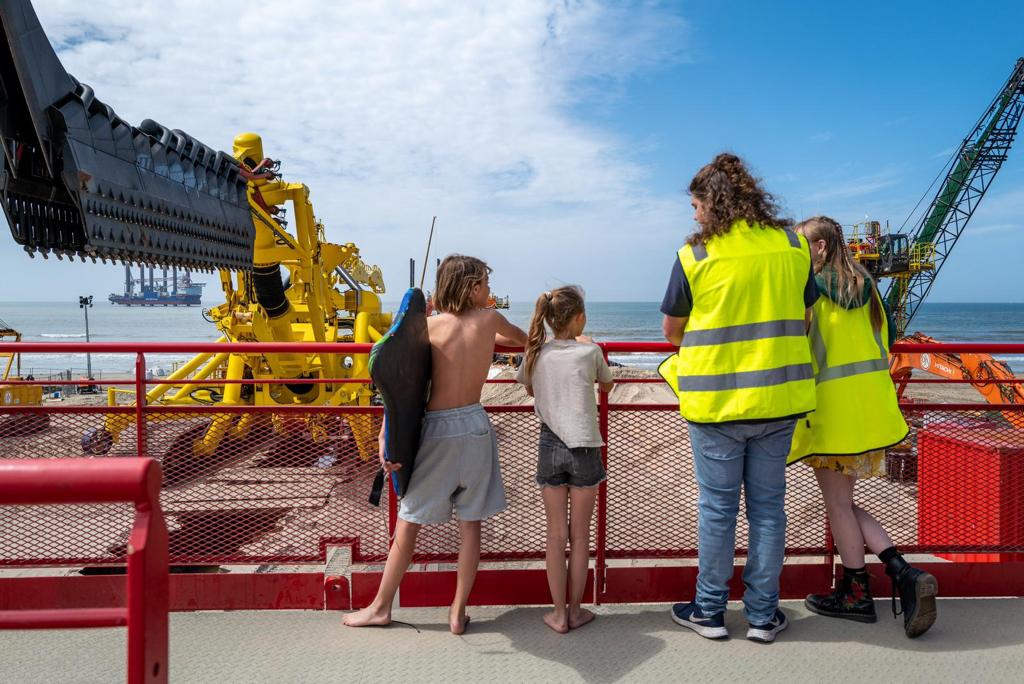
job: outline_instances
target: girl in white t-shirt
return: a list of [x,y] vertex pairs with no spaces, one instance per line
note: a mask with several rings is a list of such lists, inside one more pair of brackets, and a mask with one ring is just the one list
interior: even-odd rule
[[[606,393],[613,388],[612,376],[601,349],[582,333],[586,323],[583,295],[579,287],[567,286],[543,293],[537,300],[524,359],[516,378],[535,399],[535,411],[541,422],[536,482],[541,488],[547,523],[546,562],[548,581],[555,609],[544,616],[545,623],[556,632],[562,633],[592,621],[594,614],[580,606],[588,568],[590,529],[598,485],[606,478],[601,451],[604,444],[598,426],[594,382]],[[546,325],[555,337],[547,341]],[[570,550],[567,566],[565,552],[567,540]],[[570,585],[566,591],[566,574]]]

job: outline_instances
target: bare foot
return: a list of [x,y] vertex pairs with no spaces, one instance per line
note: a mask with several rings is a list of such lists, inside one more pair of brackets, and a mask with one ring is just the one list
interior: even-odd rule
[[375,609],[371,606],[352,613],[347,614],[343,618],[343,622],[346,626],[353,627],[376,626],[386,626],[390,624],[391,620],[391,616],[390,611],[383,611]]
[[470,617],[463,612],[460,613],[453,616],[450,612],[449,619],[450,632],[455,635],[463,635],[470,621]]
[[569,616],[568,625],[571,629],[575,629],[584,625],[592,621],[595,617],[595,613],[583,608],[579,608],[576,610],[571,612]]
[[544,622],[555,632],[563,634],[569,632],[570,625],[567,616],[563,615],[561,618],[557,617],[555,611],[552,611],[545,614],[543,617]]

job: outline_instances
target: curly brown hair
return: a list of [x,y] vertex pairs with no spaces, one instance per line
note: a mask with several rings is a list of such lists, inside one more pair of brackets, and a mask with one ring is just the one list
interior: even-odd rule
[[700,229],[686,240],[691,245],[707,242],[710,238],[727,233],[735,221],[741,220],[764,227],[786,228],[793,224],[792,220],[779,216],[780,210],[773,195],[764,190],[759,179],[753,176],[742,159],[732,153],[720,153],[697,173],[689,185],[688,193],[702,203],[706,220],[700,223]]

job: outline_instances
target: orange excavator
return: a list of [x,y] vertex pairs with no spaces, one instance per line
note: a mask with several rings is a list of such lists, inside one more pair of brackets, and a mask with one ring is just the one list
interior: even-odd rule
[[[971,385],[991,404],[1024,404],[1024,385],[1012,382],[1002,383],[998,381],[1014,381],[1015,376],[1007,364],[983,353],[958,353],[941,352],[937,353],[893,353],[890,359],[890,372],[897,386],[897,392],[901,399],[913,370],[919,370],[944,378],[954,380],[969,380]],[[1017,411],[1003,411],[1002,415],[1015,428],[1024,429],[1024,413]],[[914,344],[926,344],[937,343],[935,339],[920,333],[915,333],[899,341]]]

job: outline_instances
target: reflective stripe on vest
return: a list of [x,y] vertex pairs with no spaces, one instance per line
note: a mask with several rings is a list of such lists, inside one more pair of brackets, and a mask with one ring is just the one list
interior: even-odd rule
[[779,320],[737,325],[711,329],[693,331],[685,334],[682,344],[683,347],[700,346],[761,339],[773,337],[781,337],[790,336],[803,337],[806,333],[806,324],[804,319],[796,320]]
[[719,391],[772,386],[794,381],[809,379],[813,377],[813,368],[811,363],[797,364],[765,370],[739,372],[713,375],[690,375],[677,377],[677,386],[680,391]]
[[818,324],[818,320],[816,316],[812,322],[810,334],[811,345],[818,368],[818,373],[816,377],[816,384],[873,372],[889,370],[888,353],[882,341],[881,330],[874,331],[874,338],[879,351],[879,357],[871,359],[848,363],[832,367],[827,364],[827,350]]

